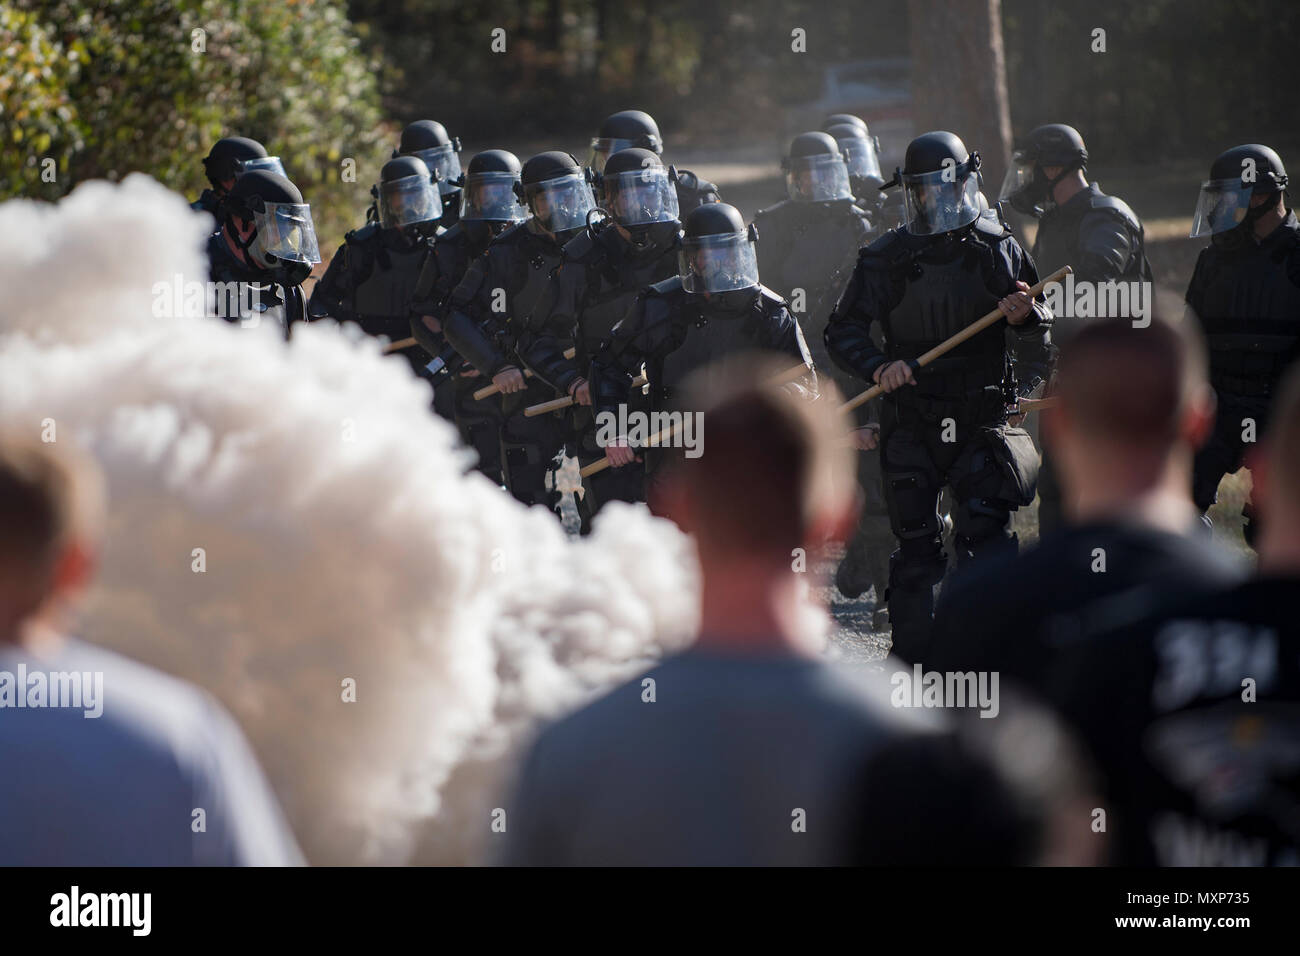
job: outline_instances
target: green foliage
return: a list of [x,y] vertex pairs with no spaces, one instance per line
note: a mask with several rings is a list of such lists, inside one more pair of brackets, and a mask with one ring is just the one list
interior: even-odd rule
[[[0,80],[0,136],[7,147],[0,155],[0,194],[57,198],[83,179],[98,177],[117,179],[134,170],[144,171],[191,197],[207,185],[200,161],[213,141],[224,135],[249,135],[265,143],[328,221],[331,204],[350,190],[323,189],[314,197],[311,184],[338,184],[341,159],[354,158],[363,179],[381,156],[383,134],[374,65],[363,53],[341,3],[326,0],[23,0],[0,4],[0,49],[6,57]],[[57,163],[57,183],[42,183],[39,161],[48,156]]]

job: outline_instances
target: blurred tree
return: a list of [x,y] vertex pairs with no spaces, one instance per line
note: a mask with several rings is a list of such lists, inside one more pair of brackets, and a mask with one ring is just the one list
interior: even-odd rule
[[[0,4],[0,46],[7,60],[0,82],[0,134],[8,147],[0,156],[0,187],[4,194],[57,198],[88,177],[117,178],[138,169],[191,196],[206,184],[200,160],[214,140],[230,134],[252,135],[282,157],[287,170],[328,220],[332,203],[346,203],[351,219],[382,155],[378,89],[371,62],[363,56],[340,1],[320,0],[22,0]],[[340,162],[345,156],[357,159],[359,184],[311,195],[312,183],[339,183]],[[41,159],[54,158],[59,174],[55,183],[41,182]]]
[[912,59],[912,99],[915,133],[944,129],[958,134],[969,148],[981,152],[986,194],[994,201],[1010,156],[1011,129],[1003,48],[1000,0],[909,0],[910,44]]

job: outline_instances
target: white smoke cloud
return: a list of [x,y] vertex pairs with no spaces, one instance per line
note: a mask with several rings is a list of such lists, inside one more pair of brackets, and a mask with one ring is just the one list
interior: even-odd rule
[[[382,357],[375,342],[334,326],[298,327],[289,347],[269,327],[245,329],[213,319],[156,318],[154,284],[206,279],[206,219],[149,178],[135,174],[120,185],[88,182],[56,207],[12,200],[0,210],[0,423],[38,435],[46,422],[90,449],[108,472],[111,513],[105,561],[79,635],[206,687],[233,711],[253,743],[310,860],[319,863],[474,862],[491,850],[490,822],[510,757],[538,718],[565,711],[690,639],[696,611],[696,569],[686,537],[638,507],[611,506],[589,540],[568,541],[552,515],[523,508],[478,474],[467,475],[453,429],[427,412],[429,393],[400,357]],[[341,701],[343,679],[356,680],[356,704]]]

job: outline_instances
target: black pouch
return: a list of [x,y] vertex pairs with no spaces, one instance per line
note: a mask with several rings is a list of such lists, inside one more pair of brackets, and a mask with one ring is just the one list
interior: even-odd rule
[[1041,459],[1038,451],[1029,433],[1023,428],[1002,425],[985,429],[985,436],[1003,477],[1002,499],[1021,508],[1031,504],[1035,496]]

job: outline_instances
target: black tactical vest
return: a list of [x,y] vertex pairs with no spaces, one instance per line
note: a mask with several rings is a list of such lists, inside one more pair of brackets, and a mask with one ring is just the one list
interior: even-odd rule
[[[585,367],[615,326],[625,317],[638,292],[647,287],[675,275],[677,271],[676,245],[657,255],[638,257],[616,255],[614,249],[596,250],[572,281],[580,281],[585,285],[576,294],[578,337],[575,345],[578,350],[577,362],[580,367]],[[561,281],[565,281],[566,273],[561,271]]]
[[1211,353],[1211,375],[1215,387],[1228,393],[1250,396],[1271,394],[1274,384],[1300,349],[1300,288],[1288,274],[1288,265],[1297,254],[1300,230],[1294,223],[1280,227],[1290,233],[1271,237],[1265,245],[1248,242],[1231,251],[1209,248],[1201,264],[1204,274],[1200,317]]
[[[344,305],[357,314],[363,329],[373,334],[387,333],[390,320],[382,330],[378,326],[379,322],[396,318],[407,322],[414,291],[429,248],[423,243],[417,243],[408,249],[395,248],[385,242],[376,234],[366,240],[349,239],[349,254],[360,254],[369,270],[353,288]],[[369,327],[368,319],[376,319],[376,328]]]
[[763,325],[771,322],[782,307],[781,300],[770,292],[759,290],[747,310],[725,311],[713,309],[699,296],[679,291],[670,296],[649,298],[646,303],[647,321],[652,321],[651,308],[668,310],[675,313],[674,319],[684,327],[685,334],[681,344],[662,359],[655,387],[658,409],[671,408],[673,395],[687,377],[696,370],[730,356],[758,348],[758,332]]
[[[506,242],[498,243],[507,279],[504,309],[498,321],[499,326],[510,329],[511,348],[524,322],[536,308],[561,260],[560,247],[531,234],[523,223],[502,235],[510,238]],[[488,290],[488,308],[493,308],[496,290]]]
[[[883,321],[885,352],[892,359],[915,359],[997,307],[998,297],[988,290],[981,263],[990,253],[970,237],[962,243],[965,252],[946,262],[916,260],[915,267],[903,266],[907,281],[902,299]],[[892,395],[904,402],[926,395],[952,399],[967,397],[982,389],[1002,385],[1006,370],[1007,350],[1004,325],[997,323],[928,365],[917,374],[918,384],[897,390]]]

